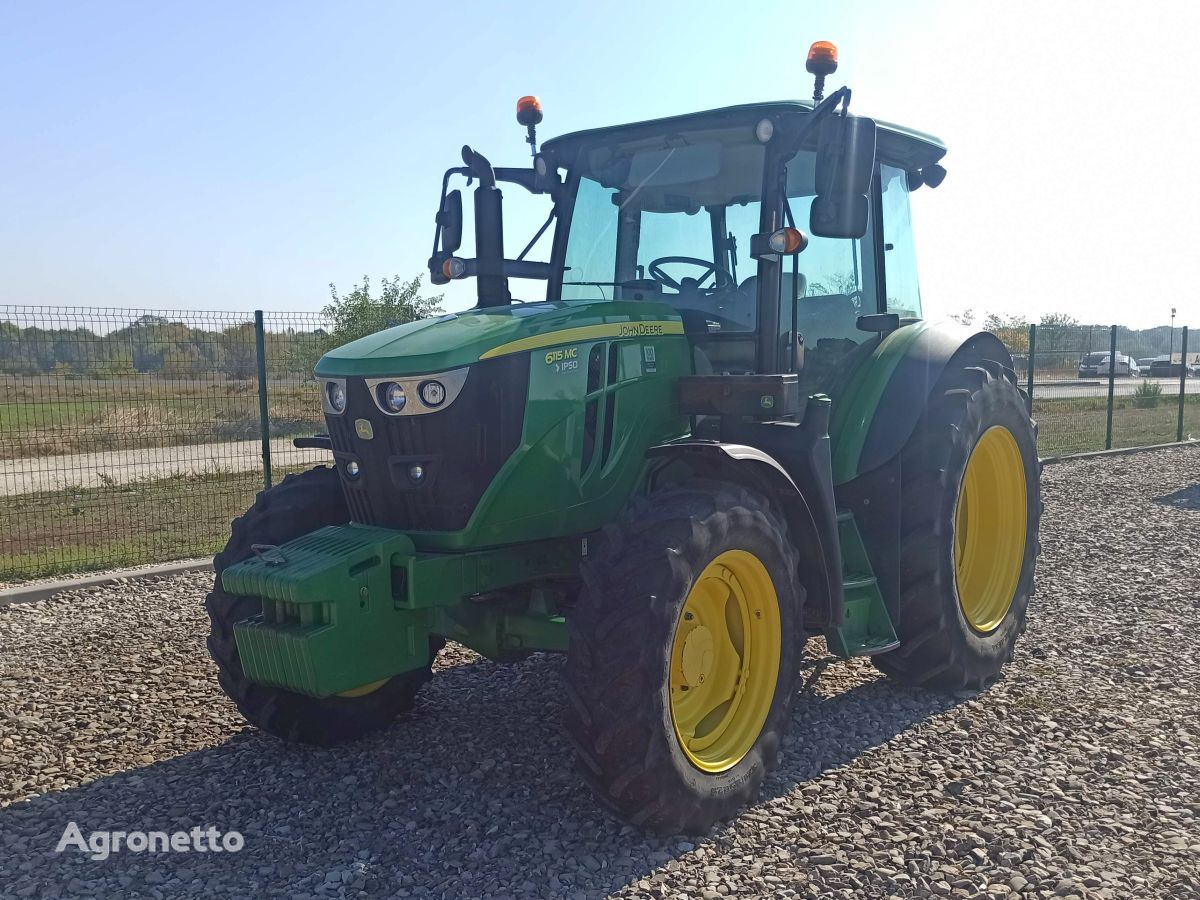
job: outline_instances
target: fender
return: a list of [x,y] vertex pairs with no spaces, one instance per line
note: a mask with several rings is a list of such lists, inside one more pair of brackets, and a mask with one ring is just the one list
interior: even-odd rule
[[784,439],[789,448],[785,461],[760,448],[742,443],[686,438],[653,446],[647,452],[648,457],[675,459],[706,476],[735,482],[776,496],[788,521],[792,542],[800,554],[799,573],[809,575],[804,583],[807,593],[804,623],[811,630],[841,625],[844,614],[841,552],[829,465],[828,437],[825,422],[827,414],[822,408],[823,415],[809,416],[813,424],[808,428],[797,428]]
[[952,361],[963,356],[994,360],[1011,369],[1012,359],[1003,343],[996,336],[952,323],[934,323],[919,321],[902,327],[886,335],[869,354],[847,372],[839,386],[829,392],[835,397],[830,427],[834,485],[842,485],[889,462],[902,451],[923,413],[933,388]]

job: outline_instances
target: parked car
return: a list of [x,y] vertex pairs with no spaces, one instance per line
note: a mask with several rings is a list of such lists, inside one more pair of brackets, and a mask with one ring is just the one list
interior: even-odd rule
[[[1108,351],[1088,353],[1081,359],[1078,369],[1078,377],[1107,377],[1109,373],[1109,359],[1110,355]],[[1117,353],[1115,376],[1134,376],[1140,373],[1138,363],[1130,357],[1121,353]]]
[[1137,360],[1138,365],[1141,375],[1146,376],[1150,376],[1150,368],[1154,361],[1161,358],[1164,359],[1167,357],[1146,357]]
[[[1151,377],[1179,378],[1186,365],[1181,361],[1176,361],[1164,356],[1155,359],[1150,366],[1149,373]],[[1188,375],[1196,375],[1196,370],[1189,364],[1186,368]]]

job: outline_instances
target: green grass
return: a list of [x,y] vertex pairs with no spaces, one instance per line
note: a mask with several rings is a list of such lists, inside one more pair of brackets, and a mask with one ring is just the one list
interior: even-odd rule
[[[1033,415],[1039,426],[1039,454],[1046,456],[1105,449],[1107,397],[1097,397],[1039,400],[1035,387]],[[1157,407],[1139,408],[1134,405],[1132,396],[1115,398],[1113,414],[1113,448],[1131,447],[1175,441],[1177,433],[1178,395],[1165,395]],[[1187,395],[1185,405],[1185,438],[1200,431],[1200,395]]]
[[29,429],[52,427],[60,427],[77,420],[80,410],[80,404],[65,400],[50,400],[32,401],[18,403],[8,402],[0,402],[0,433],[6,434]]
[[[41,375],[35,378],[0,378],[0,448],[0,460],[103,451],[253,439],[261,436],[257,386],[253,383],[213,379],[174,380],[125,377],[104,380]],[[272,435],[285,436],[311,433],[321,428],[322,415],[318,390],[312,381],[269,381],[268,392]]]
[[[47,575],[210,555],[223,546],[228,537],[230,521],[246,509],[262,486],[261,472],[244,472],[155,480],[99,488],[53,491],[6,498],[0,505],[0,581],[17,581]],[[275,472],[276,483],[294,468]]]

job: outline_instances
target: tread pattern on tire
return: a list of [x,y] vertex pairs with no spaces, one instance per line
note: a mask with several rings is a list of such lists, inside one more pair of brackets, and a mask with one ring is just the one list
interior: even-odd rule
[[[796,581],[797,553],[788,540],[786,523],[764,498],[733,484],[696,480],[634,500],[618,522],[606,527],[592,554],[582,564],[583,593],[568,620],[569,651],[564,674],[567,695],[566,732],[576,751],[580,772],[602,803],[630,822],[660,833],[701,833],[755,798],[764,773],[774,765],[790,713],[800,661],[803,593]],[[781,666],[775,700],[757,744],[727,778],[710,776],[691,766],[677,743],[666,702],[667,655],[682,601],[696,576],[731,539],[744,540],[747,534],[759,535],[786,582],[779,591],[782,611],[787,591],[794,599],[783,624]]]
[[[255,683],[245,678],[234,635],[233,624],[257,614],[262,607],[259,598],[229,594],[222,588],[221,575],[226,567],[250,557],[252,544],[280,544],[324,526],[345,523],[350,519],[336,470],[325,466],[289,475],[279,484],[258,494],[251,508],[232,523],[230,541],[214,559],[215,582],[204,603],[211,625],[206,647],[218,667],[218,682],[247,721],[266,732],[289,741],[327,746],[353,740],[389,725],[397,715],[410,709],[421,686],[433,676],[430,665],[391,679],[378,690],[358,698],[334,697],[319,699]],[[443,642],[435,640],[431,642],[431,661]]]
[[[924,414],[902,454],[902,561],[898,632],[901,642],[897,650],[871,658],[879,669],[902,683],[948,690],[965,689],[982,690],[999,678],[1002,668],[1012,659],[1016,639],[1025,631],[1027,607],[1033,592],[1041,512],[1040,479],[1041,465],[1036,456],[1036,424],[1029,418],[1026,394],[1019,388],[1013,371],[995,361],[976,359],[969,365],[951,368],[941,377]],[[974,634],[961,616],[954,579],[953,550],[954,513],[960,479],[983,422],[993,424],[997,415],[1013,425],[1031,483],[1026,554],[1009,618],[988,637]]]

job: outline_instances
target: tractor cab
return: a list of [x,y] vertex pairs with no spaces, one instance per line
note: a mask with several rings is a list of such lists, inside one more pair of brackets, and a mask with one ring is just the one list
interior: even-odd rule
[[[479,284],[479,308],[511,303],[508,277],[544,279],[544,301],[559,304],[622,301],[664,305],[683,322],[696,375],[798,374],[815,391],[846,352],[922,314],[908,201],[912,189],[941,183],[944,145],[926,134],[846,115],[849,92],[844,89],[820,103],[788,102],[753,104],[570,134],[545,143],[530,170],[476,171],[479,155],[464,147],[468,168],[449,171],[481,179],[476,194],[476,259],[455,256],[461,237],[461,198],[444,194],[430,270],[435,283],[488,271]],[[552,206],[544,227],[516,260],[497,253],[501,195],[494,181],[507,181],[548,197]],[[548,262],[530,262],[524,258],[553,223]]]

